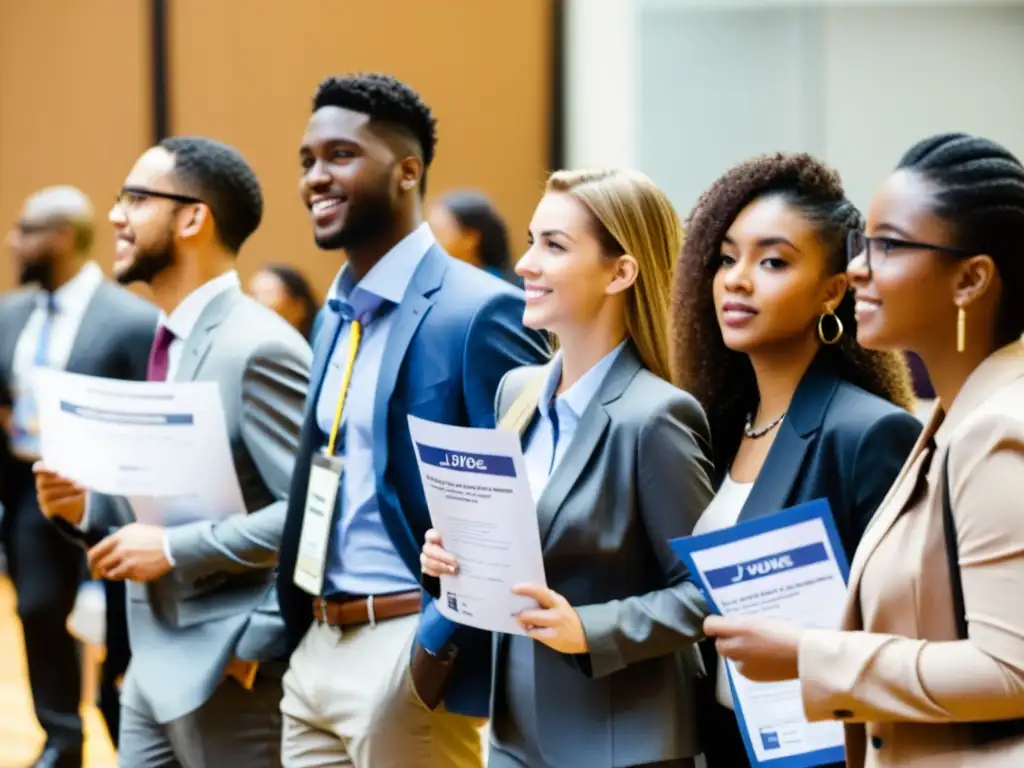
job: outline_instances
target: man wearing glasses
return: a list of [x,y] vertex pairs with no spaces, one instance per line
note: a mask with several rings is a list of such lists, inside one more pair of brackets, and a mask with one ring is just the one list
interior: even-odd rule
[[106,579],[126,580],[132,660],[122,690],[120,765],[130,768],[177,766],[279,765],[281,676],[285,638],[274,589],[274,576],[285,513],[285,500],[298,441],[311,360],[309,344],[279,316],[243,295],[234,262],[242,245],[257,228],[262,216],[262,194],[254,172],[235,149],[208,139],[176,137],[146,151],[133,167],[108,217],[116,230],[115,274],[120,282],[145,281],[163,313],[149,359],[147,378],[152,381],[214,381],[219,385],[237,476],[248,513],[216,522],[202,521],[165,527],[133,521],[162,518],[159,498],[112,498],[82,490],[41,467],[36,468],[41,507],[70,533],[84,530],[87,537],[103,538],[88,550],[89,567]]
[[[38,367],[52,367],[94,376],[142,380],[157,321],[156,308],[107,280],[89,255],[93,239],[93,209],[86,195],[72,187],[50,187],[29,197],[6,240],[23,289],[0,299],[0,498],[4,511],[0,535],[7,557],[9,574],[18,593],[18,610],[24,635],[30,683],[36,716],[47,738],[36,767],[81,767],[83,734],[79,711],[81,685],[75,644],[65,625],[85,570],[82,552],[58,533],[39,513],[31,464],[39,458],[37,412],[31,378]],[[116,739],[118,704],[115,680],[125,669],[128,653],[123,614],[124,594],[119,585],[108,585],[107,652],[101,689],[101,707],[112,736]]]

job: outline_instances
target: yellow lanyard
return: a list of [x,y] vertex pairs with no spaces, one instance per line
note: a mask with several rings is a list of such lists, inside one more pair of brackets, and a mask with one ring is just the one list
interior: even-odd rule
[[350,383],[361,337],[361,323],[357,320],[353,320],[350,325],[349,347],[347,360],[337,401],[335,415],[327,449],[327,456],[333,456],[343,413],[343,409]]

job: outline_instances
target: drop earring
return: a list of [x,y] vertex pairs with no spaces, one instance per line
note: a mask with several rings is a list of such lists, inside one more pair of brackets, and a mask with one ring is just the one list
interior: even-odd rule
[[966,338],[965,340],[966,328],[966,311],[963,306],[958,306],[956,337],[956,348],[958,353],[963,353],[965,350]]

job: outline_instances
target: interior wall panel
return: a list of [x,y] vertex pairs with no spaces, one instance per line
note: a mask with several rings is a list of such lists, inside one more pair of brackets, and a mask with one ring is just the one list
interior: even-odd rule
[[[142,0],[0,0],[0,235],[15,222],[25,197],[43,186],[73,183],[91,197],[98,219],[94,257],[108,271],[112,262],[113,235],[106,219],[110,204],[135,158],[149,143],[148,3]],[[16,280],[9,253],[0,248],[0,291],[11,288]]]
[[275,0],[219,0],[214,4],[170,0],[170,119],[174,133],[207,135],[235,145],[255,167],[264,188],[266,213],[263,225],[243,251],[240,266],[244,279],[265,260],[284,261],[305,270],[322,296],[341,262],[341,254],[320,252],[313,243],[308,215],[298,199],[298,147],[317,84],[325,75],[368,70],[384,70],[414,85],[438,117],[439,145],[429,179],[428,200],[454,187],[478,187],[490,194],[509,222],[515,255],[525,246],[525,231],[547,172],[552,0],[520,0],[498,3],[475,0],[436,0],[428,4],[394,0],[282,3]]

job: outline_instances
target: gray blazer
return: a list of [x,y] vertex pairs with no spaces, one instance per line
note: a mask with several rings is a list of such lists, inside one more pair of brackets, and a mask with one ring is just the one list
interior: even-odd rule
[[[206,308],[184,348],[176,380],[219,382],[236,471],[248,513],[215,523],[202,521],[168,529],[167,538],[175,569],[151,585],[127,582],[127,610],[132,659],[125,681],[123,700],[130,705],[143,696],[158,722],[165,723],[185,715],[202,705],[223,679],[225,666],[233,655],[245,660],[271,660],[285,653],[284,629],[273,584],[286,509],[286,498],[294,462],[309,377],[311,350],[303,337],[276,315],[233,288],[216,297]],[[126,499],[95,494],[90,497],[89,527],[102,533],[134,520]]]
[[[597,767],[639,765],[699,755],[694,708],[694,678],[700,666],[694,643],[700,636],[707,605],[695,585],[684,580],[685,569],[666,542],[689,533],[713,496],[709,426],[697,400],[643,368],[633,346],[626,345],[580,420],[570,448],[537,503],[547,585],[564,596],[580,615],[591,651],[571,658],[533,641],[533,708],[538,725],[538,750],[549,764]],[[491,717],[493,733],[503,716],[509,635],[496,635]],[[528,367],[511,370],[499,387],[496,406],[499,420],[541,368]]]

